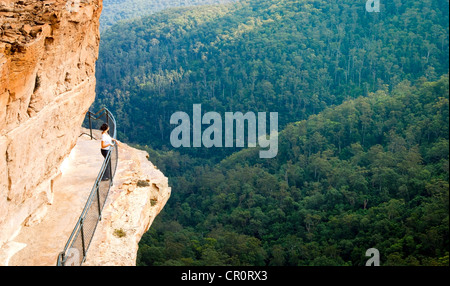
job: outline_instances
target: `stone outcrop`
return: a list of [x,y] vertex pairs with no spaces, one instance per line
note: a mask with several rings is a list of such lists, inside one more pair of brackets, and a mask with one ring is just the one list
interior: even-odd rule
[[[98,56],[99,36],[99,19],[102,8],[102,0],[0,0],[0,265],[54,265],[80,215],[104,158],[99,153],[99,141],[83,138],[81,127],[85,115],[95,98],[95,62]],[[89,250],[85,265],[135,265],[139,240],[148,229],[169,198],[171,191],[167,179],[148,159],[147,153],[122,144],[119,150],[119,162],[115,180]]]
[[104,209],[102,213],[102,218],[90,247],[86,262],[82,265],[91,266],[135,266],[138,244],[142,236],[150,227],[155,218],[163,208],[170,197],[171,191],[167,177],[150,162],[146,152],[132,148],[122,143],[119,149],[119,163],[114,182]]
[[71,7],[66,0],[0,0],[0,248],[4,247],[20,230],[22,226],[38,223],[45,214],[46,206],[52,203],[53,192],[52,185],[59,172],[59,167],[76,143],[85,114],[95,98],[95,62],[98,56],[99,36],[99,19],[102,7],[102,0],[81,0],[79,7]]

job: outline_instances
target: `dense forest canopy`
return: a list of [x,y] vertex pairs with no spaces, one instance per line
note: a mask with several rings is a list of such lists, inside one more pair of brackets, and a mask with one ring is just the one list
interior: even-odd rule
[[103,35],[97,67],[98,87],[98,103],[111,107],[122,124],[118,135],[123,139],[149,145],[158,149],[168,144],[171,127],[169,120],[174,111],[190,111],[193,103],[201,103],[205,110],[221,112],[231,111],[278,112],[281,127],[290,122],[304,119],[328,106],[381,89],[388,91],[404,79],[415,80],[423,76],[433,81],[448,70],[448,5],[439,0],[417,1],[384,1],[383,13],[366,13],[364,2],[351,0],[340,1],[296,0],[253,0],[224,5],[174,9],[115,26]]
[[181,7],[211,4],[220,4],[237,1],[239,0],[103,0],[103,8],[100,20],[100,32],[103,32],[116,23],[120,21],[124,21],[158,12],[171,7]]
[[337,107],[328,109],[303,121],[290,124],[280,133],[280,151],[275,159],[258,159],[257,149],[246,149],[234,154],[215,166],[200,165],[172,153],[161,153],[148,149],[151,158],[169,174],[179,173],[170,177],[174,192],[166,208],[142,240],[138,260],[139,265],[363,265],[367,259],[364,255],[368,248],[375,247],[381,252],[381,265],[448,265],[449,237],[449,120],[448,75],[436,82],[425,82],[412,86],[408,80],[401,83],[389,94],[381,90],[368,96],[346,101]]
[[367,248],[375,247],[381,252],[381,265],[448,265],[449,237],[449,135],[448,122],[449,118],[448,75],[436,82],[424,82],[413,86],[407,81],[401,82],[389,95],[382,90],[368,96],[349,101],[299,122],[290,124],[280,133],[280,151],[275,159],[258,159],[257,149],[246,149],[234,154],[215,166],[200,165],[172,153],[161,153],[148,149],[151,158],[168,173],[180,173],[171,177],[174,192],[166,208],[142,240],[138,260],[140,265],[365,265]]
[[[119,139],[148,151],[151,159],[168,177],[173,190],[170,200],[140,243],[137,265],[365,265],[365,250],[374,247],[380,251],[382,265],[448,265],[449,239],[448,177],[449,171],[448,40],[449,2],[437,0],[415,1],[381,1],[381,13],[367,13],[364,1],[282,0],[242,0],[235,3],[171,9],[137,19],[116,24],[103,32],[97,69],[97,100],[92,108],[107,106],[114,114],[118,122]],[[203,111],[230,112],[279,112],[279,155],[272,159],[259,159],[258,148],[171,148],[169,138],[172,128],[169,118],[176,111],[192,112],[192,104],[202,104]]]

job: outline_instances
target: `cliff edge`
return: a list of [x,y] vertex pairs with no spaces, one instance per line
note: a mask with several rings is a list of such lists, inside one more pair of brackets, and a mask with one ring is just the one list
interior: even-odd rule
[[[99,31],[99,19],[102,8],[102,0],[69,1],[65,0],[0,0],[0,265],[55,265],[58,253],[54,254],[56,250],[61,251],[73,227],[72,220],[78,218],[86,198],[81,190],[74,193],[63,192],[66,178],[64,172],[75,153],[87,142],[80,141],[81,127],[85,115],[95,98],[95,68],[100,40]],[[117,188],[111,192],[111,201],[100,226],[94,238],[98,238],[98,250],[105,257],[88,257],[89,265],[114,264],[118,256],[108,258],[108,250],[113,251],[113,244],[107,245],[108,218],[118,218],[109,221],[112,227],[126,234],[116,250],[121,253],[125,251],[128,258],[135,252],[140,235],[149,227],[154,216],[165,204],[164,200],[153,192],[164,190],[170,195],[170,190],[165,183],[149,183],[167,180],[162,174],[155,175],[156,170],[141,152],[125,145],[118,165],[129,164],[118,177]],[[92,182],[86,175],[74,183],[80,186],[86,184],[89,193],[99,170],[95,169]],[[80,211],[68,211],[58,216],[53,212],[65,205],[77,205]],[[148,182],[146,197],[134,197],[145,188],[140,187],[132,188],[139,180]],[[53,236],[58,238],[53,251],[39,244],[49,242]],[[101,163],[102,158],[98,150],[98,142],[93,141],[96,147],[95,155]],[[83,173],[85,165],[75,165],[73,170]],[[132,225],[120,222],[122,216],[126,216]],[[145,200],[140,209],[132,201]],[[58,227],[65,224],[69,231],[68,235]],[[129,265],[133,263],[119,258],[119,264]],[[132,246],[124,245],[124,240],[135,240]],[[89,252],[93,254],[96,246],[94,242]]]
[[[148,159],[148,153],[130,147],[122,142],[119,148],[119,159],[115,178],[104,206],[101,220],[97,226],[93,239],[89,247],[84,265],[101,266],[135,266],[138,246],[141,237],[149,228],[155,217],[162,209],[170,196],[171,190],[168,184],[168,180]],[[47,207],[46,215],[37,223],[23,227],[18,235],[9,243],[15,245],[15,251],[10,251],[9,256],[4,258],[4,264],[15,266],[51,266],[56,265],[58,255],[63,249],[87,201],[103,161],[103,157],[100,152],[100,140],[91,140],[88,136],[81,136],[67,158],[61,166],[61,174],[54,184],[54,196],[53,203]]]

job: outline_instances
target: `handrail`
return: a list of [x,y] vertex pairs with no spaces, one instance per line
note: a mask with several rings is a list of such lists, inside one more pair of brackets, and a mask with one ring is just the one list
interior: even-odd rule
[[110,137],[116,138],[116,130],[115,125],[116,127],[116,122],[110,111],[106,108],[102,108],[96,113],[95,114],[90,111],[88,111],[86,115],[88,115],[89,123],[90,134],[82,133],[80,136],[84,134],[85,134],[91,137],[92,140],[94,138],[92,132],[92,120],[98,120],[102,117],[104,113],[110,114],[112,120],[114,125],[113,135]]
[[[104,160],[93,186],[84,208],[66,244],[63,251],[59,253],[57,261],[57,266],[72,266],[81,265],[86,259],[87,252],[98,224],[101,219],[102,211],[109,193],[110,188],[113,184],[113,179],[117,168],[118,154],[118,149],[116,143],[108,152]],[[85,114],[88,121],[90,133],[91,140],[94,139],[92,132],[93,128],[93,123],[98,123],[98,126],[105,122],[109,125],[112,132],[112,138],[116,139],[116,122],[113,115],[107,108],[103,108],[95,114],[89,111]]]

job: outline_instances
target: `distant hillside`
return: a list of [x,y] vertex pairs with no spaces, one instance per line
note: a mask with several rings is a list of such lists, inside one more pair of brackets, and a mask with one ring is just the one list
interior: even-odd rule
[[381,13],[366,13],[364,1],[345,0],[341,1],[307,0],[243,0],[232,4],[171,9],[133,21],[120,23],[103,35],[97,67],[97,104],[111,107],[121,124],[118,136],[131,142],[149,144],[155,148],[167,146],[172,127],[169,122],[170,115],[179,110],[189,112],[193,103],[201,103],[204,110],[227,111],[248,111],[279,112],[280,128],[290,122],[301,120],[330,106],[381,89],[388,91],[404,79],[414,81],[422,77],[434,81],[449,70],[448,2],[439,0],[391,2],[384,0]]
[[[374,247],[381,251],[381,265],[448,265],[449,239],[448,225],[449,133],[448,115],[449,17],[448,1],[435,0],[413,1],[382,1],[381,13],[368,13],[362,0],[243,0],[225,5],[173,8],[131,21],[118,23],[104,33],[97,68],[97,98],[94,109],[104,106],[111,108],[119,123],[119,138],[148,151],[151,159],[168,177],[173,190],[172,197],[148,234],[141,241],[137,265],[365,265],[365,250]],[[169,138],[172,128],[169,119],[175,111],[191,112],[194,103],[202,104],[203,112],[279,112],[279,152],[275,159],[258,159],[258,148],[171,148]]]
[[280,147],[278,156],[273,159],[258,159],[258,149],[246,149],[236,153],[213,166],[196,165],[196,159],[189,160],[173,152],[157,152],[150,150],[150,157],[170,176],[174,192],[167,206],[141,241],[137,265],[263,265],[320,266],[341,265],[364,266],[366,249],[377,248],[381,255],[381,265],[449,265],[449,80],[447,75],[436,82],[423,82],[413,86],[407,81],[402,82],[389,94],[381,90],[368,96],[347,101],[334,108],[328,108],[307,120],[289,124],[280,134]]
[[211,4],[219,4],[237,1],[239,0],[103,0],[103,9],[100,20],[100,32],[102,32],[114,24],[119,21],[132,19],[151,14],[172,7],[181,7]]

